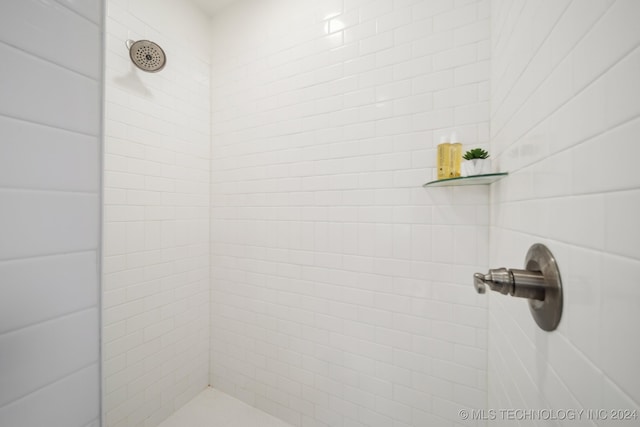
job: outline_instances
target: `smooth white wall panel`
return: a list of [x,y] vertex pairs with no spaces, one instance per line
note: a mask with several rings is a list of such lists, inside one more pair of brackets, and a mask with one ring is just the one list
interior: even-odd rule
[[76,371],[78,366],[84,367],[94,363],[98,358],[98,338],[95,332],[98,328],[98,311],[93,308],[23,329],[17,333],[6,333],[0,339],[0,345],[4,350],[1,357],[0,370],[3,380],[3,386],[0,392],[0,405],[4,405],[25,395],[30,391],[44,386]]
[[100,414],[99,341],[99,266],[102,85],[102,1],[88,1],[77,9],[69,2],[4,1],[0,7],[0,141],[0,321],[0,425],[21,427],[58,426],[99,426]]
[[76,426],[81,427],[96,427],[100,425],[98,419],[100,404],[100,397],[98,393],[90,390],[95,390],[100,381],[100,372],[97,365],[94,364],[47,386],[9,405],[0,408],[0,424],[15,427],[53,426],[58,427]]
[[[95,171],[100,169],[100,152],[99,137],[81,134],[4,117],[0,117],[0,186],[13,188],[91,192],[99,188],[99,176]],[[59,168],[59,164],[65,164],[65,169]]]
[[99,214],[99,197],[95,194],[54,193],[35,191],[20,191],[0,189],[0,227],[2,228],[3,238],[0,244],[0,260],[10,260],[30,256],[40,256],[56,253],[92,251],[98,246]]
[[[0,101],[0,114],[19,119],[61,128],[90,135],[98,135],[100,127],[100,105],[94,101],[101,96],[99,81],[73,73],[68,69],[41,59],[16,48],[2,44],[0,48],[0,53],[4,59],[0,65],[0,72],[7,77],[0,82],[0,90],[2,94]],[[50,84],[53,80],[57,84]]]
[[95,251],[69,254],[0,263],[0,293],[4,296],[0,301],[0,333],[4,333],[42,321],[55,318],[65,314],[72,313],[97,305],[99,293],[96,277],[97,257]]
[[[56,2],[44,2],[36,0],[9,0],[0,3],[0,37],[8,44],[30,52],[35,55],[95,79],[99,78],[101,74],[101,61],[102,51],[96,48],[100,43],[101,34],[94,31],[96,23],[85,19],[78,19],[77,13]],[[57,37],[49,37],[53,33]]]
[[[631,326],[639,323],[640,294],[636,285],[640,272],[637,218],[640,211],[637,170],[633,162],[640,120],[640,32],[633,21],[640,11],[640,3],[626,0],[522,2],[494,1],[492,11],[492,39],[493,47],[491,115],[492,149],[500,166],[511,174],[492,188],[491,266],[521,267],[528,247],[537,241],[547,244],[557,258],[564,284],[564,315],[557,330],[549,334],[537,328],[523,302],[489,294],[489,408],[600,409],[640,410],[639,368],[640,346],[632,337]],[[580,422],[592,425],[610,425],[611,420],[585,418]],[[571,425],[576,422],[539,420],[538,425]]]
[[101,0],[85,0],[81,1],[77,0],[60,0],[57,2],[63,5],[92,21],[99,25],[102,21],[103,17],[103,8],[104,2]]

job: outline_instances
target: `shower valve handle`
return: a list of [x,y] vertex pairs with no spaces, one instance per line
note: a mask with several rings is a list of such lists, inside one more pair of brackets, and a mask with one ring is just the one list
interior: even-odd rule
[[486,293],[487,286],[493,291],[506,295],[542,301],[545,299],[545,279],[541,272],[515,269],[498,268],[489,270],[488,274],[474,273],[474,286],[477,292],[481,294]]
[[474,287],[479,294],[485,294],[488,288],[502,294],[528,299],[529,309],[539,327],[546,331],[552,331],[558,327],[562,314],[563,300],[562,283],[559,270],[554,256],[547,247],[541,244],[535,244],[530,247],[525,259],[525,270],[504,268],[492,269],[486,274],[474,273]]

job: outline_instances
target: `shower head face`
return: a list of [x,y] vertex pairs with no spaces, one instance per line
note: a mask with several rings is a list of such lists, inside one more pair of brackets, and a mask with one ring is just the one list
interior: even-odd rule
[[147,40],[140,40],[133,42],[130,41],[126,44],[129,46],[130,58],[135,65],[142,70],[148,72],[157,72],[163,69],[166,64],[166,55],[162,48],[157,44]]

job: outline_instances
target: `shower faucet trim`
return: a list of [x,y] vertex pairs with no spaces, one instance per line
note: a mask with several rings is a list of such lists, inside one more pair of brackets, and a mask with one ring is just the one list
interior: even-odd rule
[[492,269],[486,274],[480,273],[474,273],[474,287],[479,294],[485,294],[487,288],[505,295],[528,299],[530,311],[539,327],[546,331],[556,330],[562,316],[563,300],[562,284],[558,267],[554,257],[547,247],[541,244],[534,244],[528,251],[525,261],[525,270],[504,268]]

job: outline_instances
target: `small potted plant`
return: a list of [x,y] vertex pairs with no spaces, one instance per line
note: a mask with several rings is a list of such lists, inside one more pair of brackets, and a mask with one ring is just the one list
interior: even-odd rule
[[463,156],[464,161],[461,168],[461,176],[470,176],[488,174],[491,172],[491,162],[488,158],[490,157],[488,152],[480,148],[475,148],[466,152]]

